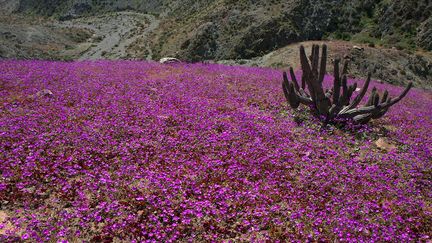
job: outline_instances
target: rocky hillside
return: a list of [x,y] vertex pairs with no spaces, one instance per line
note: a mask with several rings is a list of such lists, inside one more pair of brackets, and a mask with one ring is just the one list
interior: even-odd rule
[[[307,40],[336,39],[350,40],[372,45],[394,46],[400,49],[414,49],[418,47],[432,51],[432,2],[428,0],[397,0],[393,1],[383,0],[291,0],[287,1],[277,0],[179,0],[141,1],[125,0],[121,1],[81,0],[0,0],[0,7],[8,6],[9,11],[51,16],[61,20],[97,14],[108,11],[131,10],[154,14],[160,17],[162,22],[156,30],[151,41],[155,56],[175,55],[188,60],[250,58],[260,56],[290,43]],[[135,41],[136,46],[149,41],[149,38]],[[144,56],[148,50],[143,49],[138,55]]]
[[[367,73],[371,73],[373,78],[380,81],[397,85],[406,85],[412,81],[416,87],[421,88],[432,89],[432,56],[430,52],[411,52],[394,48],[382,48],[370,47],[366,44],[353,46],[352,42],[342,41],[308,41],[288,45],[261,57],[249,59],[225,60],[219,61],[219,63],[233,65],[261,66],[287,70],[290,66],[300,70],[299,49],[300,44],[304,46],[309,53],[313,44],[321,44],[325,43],[329,49],[329,59],[332,60],[338,58],[349,62],[349,74],[358,78],[366,78]],[[326,70],[330,73],[333,72],[331,63]]]
[[52,16],[59,19],[67,19],[115,11],[134,10],[142,12],[160,12],[163,5],[163,1],[152,0],[140,1],[125,0],[121,1],[105,0],[0,0],[0,7],[3,5],[8,5],[7,11],[10,12],[32,14],[47,16]]
[[195,8],[181,7],[172,11],[164,21],[156,35],[155,49],[159,52],[161,56],[175,54],[189,60],[247,58],[259,56],[294,42],[307,40],[340,39],[369,44],[372,46],[379,45],[401,49],[414,49],[418,47],[431,50],[432,37],[430,25],[432,13],[432,2],[428,0],[413,1],[409,0],[383,1],[362,1],[350,0],[346,1],[326,0],[294,0],[286,1],[272,0],[260,1],[246,0],[240,1],[222,0],[197,1]]
[[55,21],[48,20],[45,18],[34,16],[8,15],[0,15],[0,59],[5,58],[12,59],[70,59],[66,57],[68,52],[73,52],[80,54],[78,46],[82,43],[86,42],[92,35],[92,30],[74,27],[67,28],[57,25]]

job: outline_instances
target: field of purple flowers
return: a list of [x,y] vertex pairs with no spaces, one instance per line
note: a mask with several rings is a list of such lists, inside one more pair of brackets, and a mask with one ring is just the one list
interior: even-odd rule
[[[0,241],[23,240],[32,241],[138,241],[160,242],[183,241],[300,241],[399,242],[431,240],[432,218],[432,92],[414,89],[382,119],[356,130],[331,126],[323,127],[304,111],[293,111],[288,108],[281,89],[282,76],[280,71],[268,69],[194,64],[162,65],[154,63],[124,61],[74,62],[70,63],[41,61],[1,61],[0,69]],[[403,88],[372,82],[382,92],[386,87],[393,96],[398,95]],[[387,147],[376,146],[377,139],[385,139]]]

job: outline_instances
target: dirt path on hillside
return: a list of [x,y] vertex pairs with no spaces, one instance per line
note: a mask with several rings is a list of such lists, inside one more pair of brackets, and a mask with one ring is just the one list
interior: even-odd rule
[[[141,34],[130,36],[132,37],[123,39],[117,48],[118,52],[116,53],[126,53],[127,47],[128,47],[139,39],[147,39],[150,33],[151,33],[158,27],[160,22],[155,16],[147,14],[148,15],[144,15],[147,19],[148,23],[147,27],[143,30]],[[148,54],[146,58],[148,60],[152,60],[153,56],[153,53],[150,47],[150,45],[146,44],[145,46]],[[121,56],[117,56],[117,58],[121,58]],[[149,43],[148,41],[145,43]]]
[[[85,43],[81,44],[82,51],[78,60],[114,59],[125,59],[130,58],[127,51],[128,47],[139,38],[144,39],[154,30],[159,26],[159,20],[153,15],[130,12],[118,12],[99,16],[82,18],[61,22],[60,25],[64,27],[73,28],[83,28],[88,29],[94,32],[94,36]],[[152,53],[150,47],[146,44],[146,48],[149,55],[145,58],[150,59],[152,58]]]

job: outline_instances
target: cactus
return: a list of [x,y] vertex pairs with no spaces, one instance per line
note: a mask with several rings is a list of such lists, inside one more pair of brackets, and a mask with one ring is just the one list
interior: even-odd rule
[[325,122],[332,122],[341,118],[363,124],[368,122],[372,119],[377,119],[383,117],[389,109],[392,106],[405,97],[413,85],[411,81],[406,88],[399,96],[394,99],[390,98],[387,89],[383,94],[381,98],[375,87],[373,89],[365,106],[357,107],[367,92],[371,78],[371,73],[368,74],[365,84],[355,98],[351,99],[357,87],[357,83],[348,86],[347,73],[348,62],[345,62],[340,72],[340,59],[334,60],[334,80],[332,89],[324,91],[322,84],[326,73],[327,55],[327,46],[323,44],[321,54],[321,60],[319,53],[320,49],[319,45],[313,45],[310,58],[308,60],[304,47],[300,45],[300,57],[302,72],[301,86],[300,87],[291,66],[289,72],[291,79],[290,83],[287,73],[283,71],[283,80],[282,87],[286,98],[289,105],[294,109],[298,108],[300,104],[309,106],[314,115],[325,120]]

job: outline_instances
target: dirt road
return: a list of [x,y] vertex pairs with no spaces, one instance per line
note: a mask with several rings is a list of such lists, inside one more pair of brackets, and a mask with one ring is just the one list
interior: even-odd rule
[[[152,15],[133,12],[118,12],[99,16],[82,18],[61,22],[60,25],[64,27],[73,28],[85,28],[91,30],[95,35],[85,43],[81,44],[83,50],[78,60],[114,59],[125,59],[129,58],[127,50],[128,46],[135,42],[139,38],[145,40],[148,35],[159,26],[159,21],[156,17]],[[152,59],[152,52],[149,46],[146,45],[148,55],[144,59]]]

